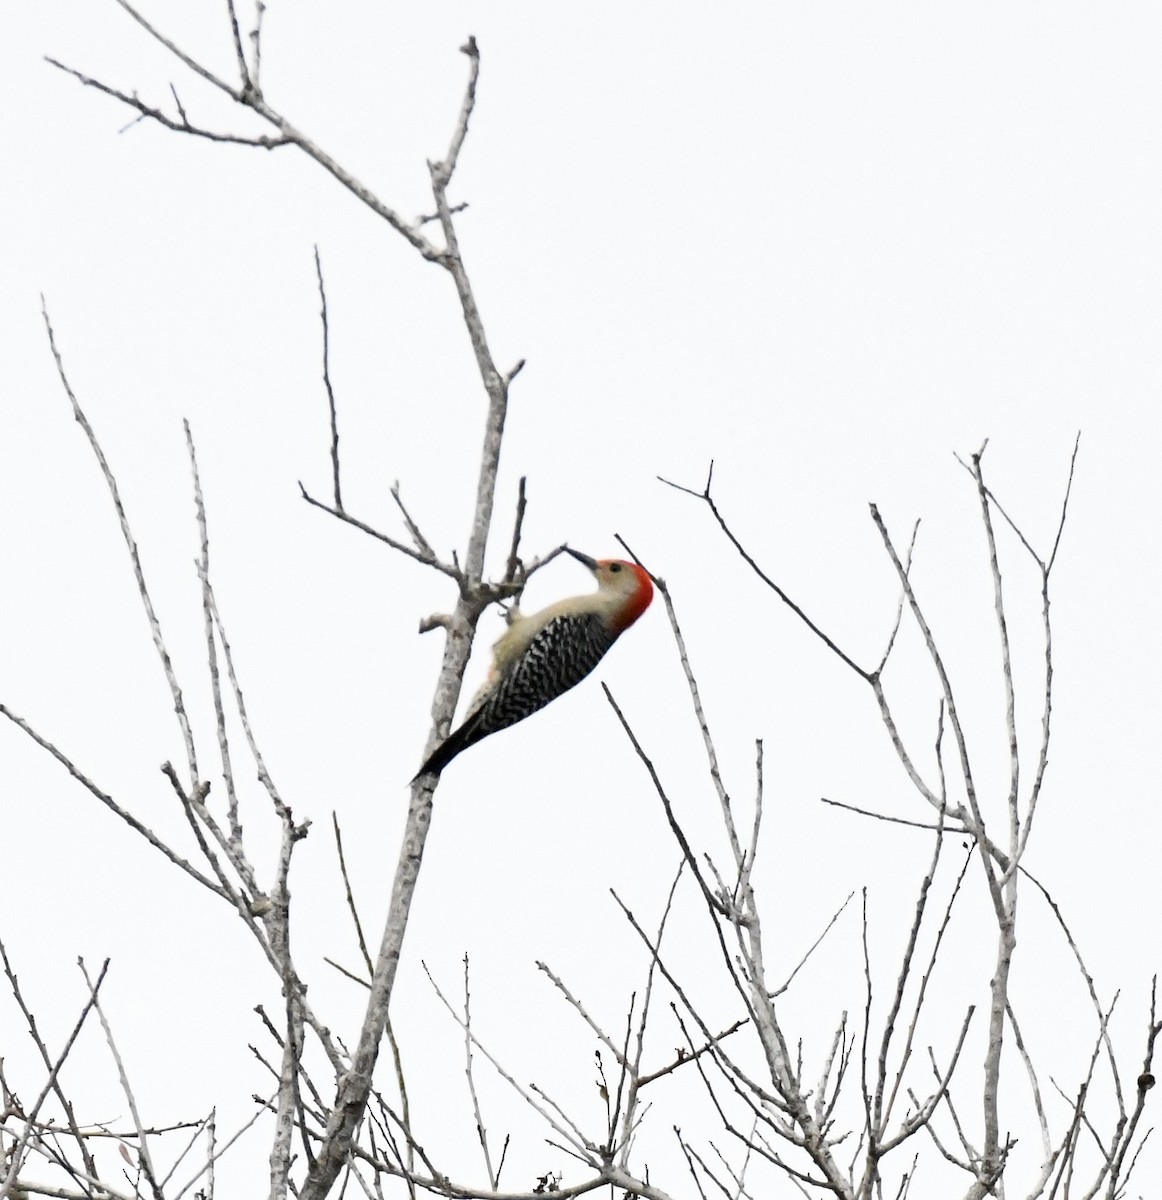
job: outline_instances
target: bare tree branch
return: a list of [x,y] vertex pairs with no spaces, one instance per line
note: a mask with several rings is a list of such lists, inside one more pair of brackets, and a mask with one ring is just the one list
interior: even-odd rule
[[340,475],[339,446],[339,437],[335,396],[330,376],[330,335],[326,292],[319,251],[317,244],[314,249],[314,258],[321,306],[320,315],[322,330],[322,369],[324,386],[327,396],[330,419],[333,498],[334,508],[339,514],[343,512]]
[[111,496],[123,537],[130,557],[139,595],[146,613],[152,637],[172,698],[186,752],[190,787],[195,789],[200,779],[192,731],[185,707],[183,696],[146,583],[136,541],[132,533],[116,481],[99,442],[67,378],[43,295],[41,307],[50,347],[61,383],[66,393],[75,418],[85,434]]

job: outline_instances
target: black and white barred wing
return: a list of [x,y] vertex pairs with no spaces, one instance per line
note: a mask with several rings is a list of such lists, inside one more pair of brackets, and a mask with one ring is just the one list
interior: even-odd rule
[[488,693],[482,695],[461,726],[438,747],[418,773],[439,772],[460,752],[491,734],[525,719],[580,682],[591,673],[616,640],[617,635],[611,631],[603,618],[595,613],[570,613],[555,616],[534,636],[527,649]]

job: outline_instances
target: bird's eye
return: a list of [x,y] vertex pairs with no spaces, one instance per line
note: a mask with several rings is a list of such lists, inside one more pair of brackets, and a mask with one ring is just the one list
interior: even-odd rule
[[622,568],[621,564],[615,562],[610,565],[610,569],[611,573],[615,573],[620,572]]

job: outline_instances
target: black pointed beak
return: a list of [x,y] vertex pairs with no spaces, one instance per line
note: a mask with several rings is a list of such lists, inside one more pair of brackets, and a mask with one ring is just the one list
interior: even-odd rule
[[597,561],[593,558],[566,546],[565,551],[584,565],[592,572],[596,573],[598,566]]

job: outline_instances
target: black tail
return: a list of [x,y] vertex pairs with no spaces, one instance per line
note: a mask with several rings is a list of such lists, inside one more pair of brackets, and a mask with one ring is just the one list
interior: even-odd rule
[[438,776],[447,765],[460,753],[487,735],[487,731],[481,730],[480,713],[471,716],[436,748],[410,782],[414,784],[422,775],[431,774]]

